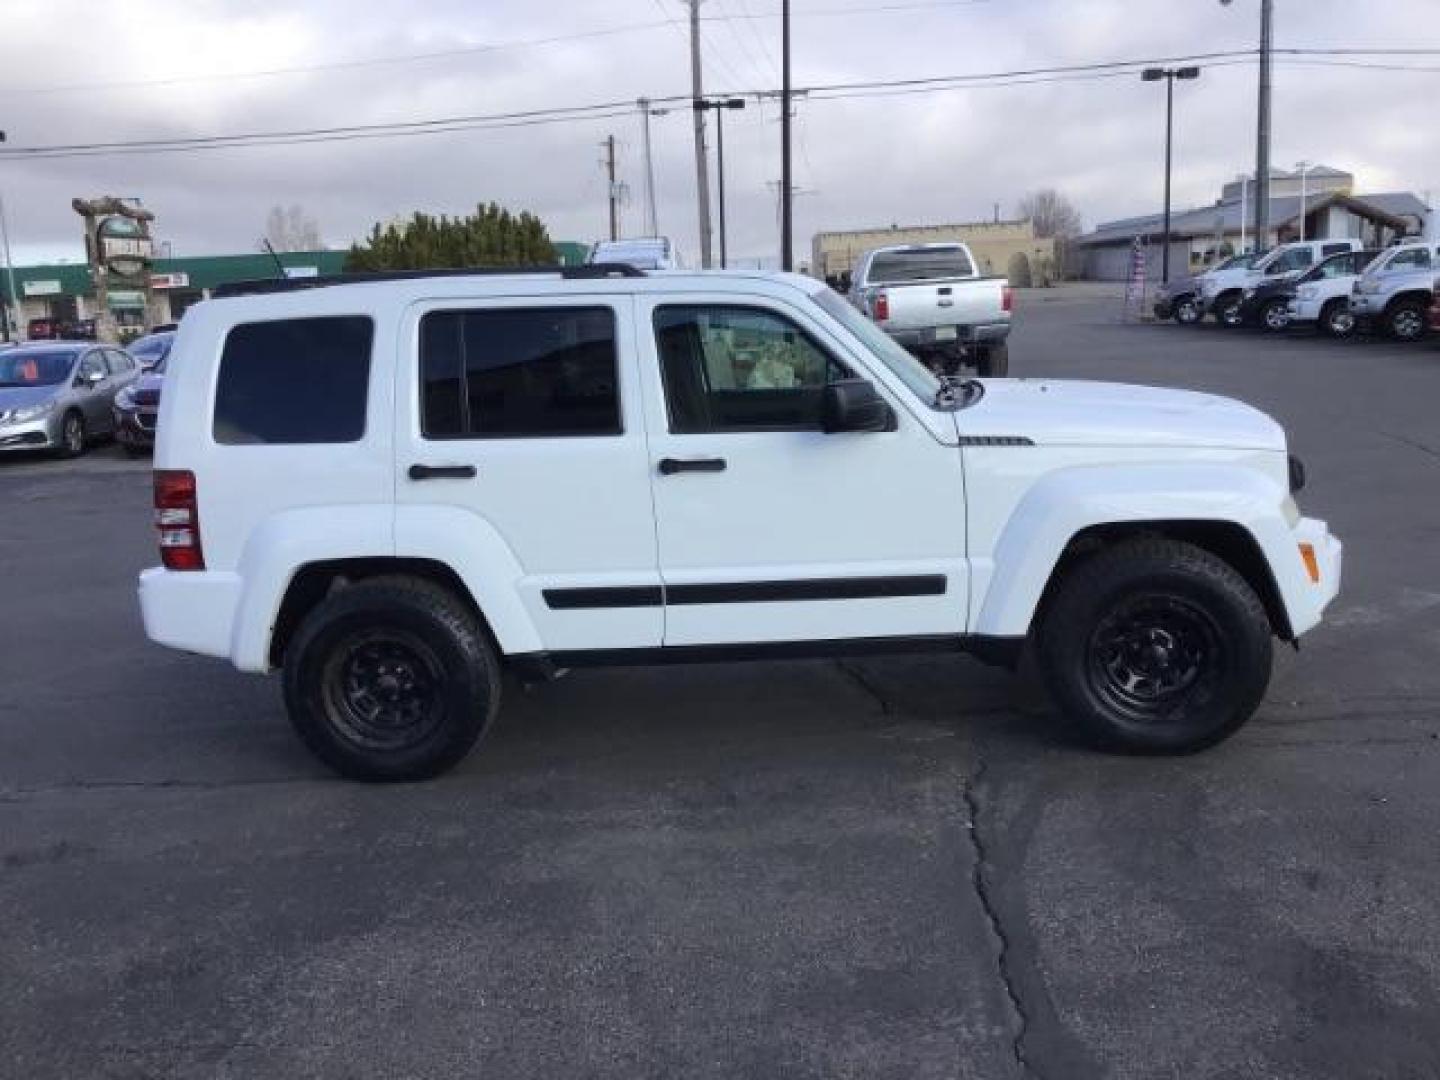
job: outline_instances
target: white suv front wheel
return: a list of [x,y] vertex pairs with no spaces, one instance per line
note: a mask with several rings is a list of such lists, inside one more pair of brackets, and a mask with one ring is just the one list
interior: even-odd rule
[[1197,751],[1223,740],[1244,724],[1261,702],[1271,674],[1272,634],[1264,606],[1242,576],[1221,559],[1193,545],[1157,537],[1131,540],[1106,548],[1074,567],[1058,585],[1040,627],[1038,657],[1055,704],[1092,744],[1107,749],[1136,753],[1178,754]]
[[493,718],[500,699],[500,676],[495,656],[472,611],[448,590],[424,579],[398,576],[363,580],[332,595],[306,618],[285,654],[284,685],[288,715],[301,738],[318,757],[342,776],[367,781],[412,781],[433,777],[448,770],[465,757]]

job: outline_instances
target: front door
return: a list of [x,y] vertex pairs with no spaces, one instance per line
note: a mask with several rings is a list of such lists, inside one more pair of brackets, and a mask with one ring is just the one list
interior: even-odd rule
[[828,380],[866,374],[846,344],[806,311],[779,300],[738,304],[719,295],[637,296],[636,325],[640,342],[660,566],[665,588],[666,646],[782,642],[961,634],[965,626],[968,588],[962,467],[958,448],[943,445],[886,387],[876,385],[896,412],[894,431],[824,434],[820,428],[823,387]]
[[[397,390],[396,456],[397,514],[423,518],[424,508],[438,508],[458,542],[499,541],[508,551],[506,565],[518,565],[519,578],[499,583],[503,592],[517,591],[545,650],[649,648],[660,645],[663,618],[645,437],[637,378],[630,299],[626,296],[543,296],[432,301],[414,306],[403,327]],[[479,574],[508,572],[492,564],[476,568]]]

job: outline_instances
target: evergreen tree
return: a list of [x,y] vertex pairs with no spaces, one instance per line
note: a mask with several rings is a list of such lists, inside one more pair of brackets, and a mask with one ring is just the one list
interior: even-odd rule
[[416,211],[408,220],[374,225],[364,242],[352,245],[346,260],[346,271],[369,271],[537,265],[552,265],[559,261],[542,220],[527,211],[517,215],[493,202],[478,205],[474,214],[462,217],[434,216]]

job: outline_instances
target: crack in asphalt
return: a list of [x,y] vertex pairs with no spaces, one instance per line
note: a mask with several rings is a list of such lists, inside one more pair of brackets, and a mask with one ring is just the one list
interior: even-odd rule
[[970,819],[967,830],[973,854],[972,886],[996,943],[997,955],[997,970],[1015,1018],[1014,1033],[1012,1039],[1012,1055],[1023,1076],[1041,1076],[1027,1057],[1026,1044],[1031,1025],[1030,1016],[1012,973],[1013,948],[997,903],[991,891],[988,873],[993,868],[986,840],[980,827],[981,807],[978,789],[989,767],[985,758],[977,756],[975,770],[963,787],[963,796]]
[[838,658],[834,663],[837,669],[879,705],[882,715],[889,717],[897,715],[899,709],[885,695],[882,689],[861,669]]
[[[1000,912],[1000,907],[991,890],[990,876],[994,868],[980,825],[981,807],[978,789],[989,767],[988,762],[977,753],[974,771],[961,787],[968,818],[966,829],[972,854],[971,885],[995,943],[997,972],[1013,1015],[1013,1033],[1011,1039],[1011,1054],[1022,1076],[1038,1077],[1042,1075],[1028,1058],[1026,1046],[1031,1027],[1030,1016],[1012,972],[1014,950]],[[879,706],[884,716],[893,717],[902,711],[870,676],[857,666],[836,659],[835,666]]]
[[316,782],[314,775],[293,777],[276,777],[244,778],[222,781],[199,781],[167,779],[149,781],[129,780],[80,780],[0,791],[0,803],[19,803],[33,796],[75,791],[154,790],[218,790],[258,786],[269,786]]
[[1383,437],[1410,447],[1436,459],[1440,459],[1440,450],[1425,443],[1392,432],[1380,431],[1379,434]]

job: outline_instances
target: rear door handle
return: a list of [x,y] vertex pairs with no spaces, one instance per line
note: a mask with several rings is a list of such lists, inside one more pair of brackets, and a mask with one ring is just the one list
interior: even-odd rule
[[473,465],[455,465],[431,466],[420,464],[412,464],[408,470],[408,475],[411,480],[418,481],[433,479],[469,479],[477,476],[477,468]]
[[726,460],[721,458],[683,459],[667,458],[661,459],[658,465],[658,471],[663,475],[668,476],[683,472],[723,472],[726,468]]

